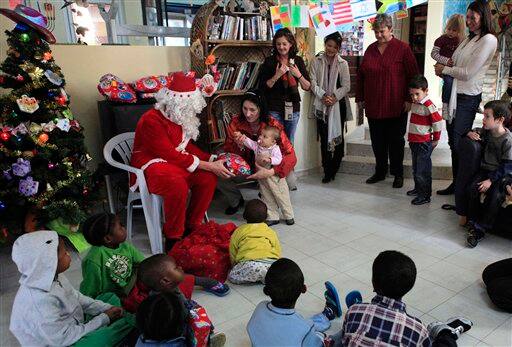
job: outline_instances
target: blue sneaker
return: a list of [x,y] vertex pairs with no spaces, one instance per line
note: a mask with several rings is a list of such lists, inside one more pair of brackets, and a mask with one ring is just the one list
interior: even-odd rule
[[360,292],[356,290],[350,292],[346,295],[345,302],[348,308],[350,308],[352,305],[363,302],[362,301],[362,296]]
[[342,306],[339,297],[338,293],[335,287],[330,281],[325,282],[326,291],[324,292],[324,296],[326,300],[326,304],[324,309],[324,313],[330,321],[342,315]]
[[230,291],[230,289],[228,285],[224,283],[218,282],[216,285],[210,288],[204,288],[204,291],[208,292],[217,296],[220,297],[226,296]]

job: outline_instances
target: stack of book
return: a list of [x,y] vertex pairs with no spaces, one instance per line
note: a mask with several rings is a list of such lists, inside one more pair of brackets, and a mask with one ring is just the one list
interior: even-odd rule
[[269,41],[273,38],[271,23],[268,19],[259,15],[255,15],[246,17],[242,17],[236,16],[219,14],[219,15],[210,17],[208,26],[209,40],[242,40],[265,41]]
[[210,129],[211,142],[220,142],[225,140],[226,138],[227,127],[231,121],[232,115],[224,110],[224,104],[222,100],[215,102],[214,113],[212,118],[208,122]]
[[258,62],[245,62],[241,63],[219,63],[218,70],[221,76],[218,83],[218,90],[244,90],[252,88],[256,86],[259,71],[262,63]]

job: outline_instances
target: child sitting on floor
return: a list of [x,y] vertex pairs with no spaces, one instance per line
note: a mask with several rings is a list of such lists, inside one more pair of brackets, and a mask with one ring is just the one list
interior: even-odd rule
[[[22,346],[83,346],[87,345],[106,346],[116,345],[120,342],[132,331],[135,326],[133,316],[129,314],[125,315],[122,308],[113,306],[120,306],[119,299],[112,294],[102,296],[101,300],[95,300],[83,295],[72,287],[68,280],[62,273],[68,269],[71,262],[71,258],[65,247],[63,240],[59,238],[55,231],[38,231],[20,236],[14,243],[12,251],[12,257],[21,275],[19,289],[13,303],[10,325],[10,329]],[[92,317],[88,321],[85,317],[86,314]]]
[[300,295],[306,292],[303,273],[297,264],[288,258],[281,258],[273,263],[266,274],[264,292],[272,301],[264,301],[258,304],[247,326],[247,330],[253,346],[257,347],[280,346],[322,346],[325,336],[322,332],[327,330],[330,326],[330,321],[341,316],[341,306],[336,289],[330,282],[326,282],[326,290],[325,294],[326,302],[323,312],[313,316],[311,320],[307,320],[295,311],[295,304]]
[[419,319],[407,314],[405,304],[401,301],[403,296],[413,288],[416,278],[416,267],[411,258],[397,251],[384,251],[377,256],[373,263],[372,273],[372,280],[374,291],[377,295],[372,299],[371,303],[358,303],[351,306],[346,313],[341,332],[335,335],[335,346],[343,346],[347,347],[358,346],[392,345],[397,346],[457,346],[455,340],[464,332],[471,328],[472,322],[464,318],[452,318],[447,323],[439,322],[430,323],[428,330]]
[[82,275],[83,279],[80,286],[81,293],[94,298],[103,293],[112,292],[124,298],[132,289],[136,280],[136,266],[144,259],[144,255],[130,243],[126,242],[127,233],[118,216],[108,213],[100,213],[90,217],[82,224],[82,232],[87,242],[92,245],[88,253],[82,262]]
[[135,347],[162,346],[188,347],[192,344],[192,337],[187,322],[187,313],[183,301],[177,296],[171,293],[161,293],[150,296],[141,303],[137,311],[136,317],[137,327],[141,334]]
[[[137,296],[130,296],[131,301],[129,307],[138,312],[144,301],[152,296],[162,293],[171,294],[177,297],[179,301],[194,317],[199,316],[197,313],[204,310],[203,315],[207,315],[204,309],[191,299],[192,292],[194,287],[194,280],[193,276],[184,274],[183,270],[177,265],[173,258],[164,254],[156,254],[144,260],[140,265],[138,271],[138,276],[139,282],[137,286],[139,291]],[[203,340],[198,336],[204,336],[203,331],[193,326],[198,324],[197,319],[189,322],[193,331],[196,340]],[[209,331],[206,337],[211,335],[211,340],[217,341],[222,339],[223,334],[213,335],[213,327],[210,321]],[[147,339],[155,340],[149,335],[143,335]]]
[[[267,178],[258,180],[262,199],[268,207],[268,217],[267,224],[271,226],[279,223],[279,208],[288,226],[294,224],[294,215],[289,193],[289,189],[285,178],[281,178],[275,174]],[[269,169],[273,166],[279,165],[282,160],[282,154],[279,146],[277,142],[280,138],[280,130],[272,126],[267,126],[262,129],[257,142],[244,135],[239,132],[235,132],[235,137],[240,138],[243,142],[245,146],[252,150],[255,154],[255,160],[256,164]]]
[[473,140],[482,142],[483,147],[480,170],[466,192],[467,209],[458,207],[461,211],[467,210],[469,229],[467,239],[468,247],[476,247],[478,243],[493,226],[503,201],[498,198],[501,179],[512,172],[512,134],[504,125],[511,117],[507,102],[495,100],[484,104],[483,128],[477,128],[466,135]]
[[247,203],[243,215],[247,223],[240,226],[235,230],[231,237],[229,249],[232,268],[227,278],[233,283],[238,284],[264,282],[265,277],[269,268],[273,262],[281,257],[281,249],[279,240],[274,230],[264,223],[267,217],[267,206],[261,200],[255,199]]
[[[82,263],[82,273],[83,279],[79,289],[83,294],[94,297],[106,292],[113,292],[124,298],[129,295],[134,288],[137,278],[137,272],[136,268],[144,259],[144,255],[131,244],[126,241],[127,233],[118,216],[107,213],[101,213],[88,218],[84,223],[82,229],[85,238],[92,246]],[[227,295],[229,287],[215,280],[208,278],[189,276],[188,280],[192,283],[191,288],[196,284],[201,286],[207,291],[219,296]],[[126,305],[125,299],[122,306],[130,310]]]

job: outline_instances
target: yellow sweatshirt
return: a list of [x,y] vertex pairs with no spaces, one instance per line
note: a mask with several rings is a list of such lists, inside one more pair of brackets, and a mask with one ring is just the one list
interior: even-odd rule
[[229,250],[230,252],[230,260],[233,265],[245,261],[261,259],[279,259],[281,256],[281,247],[276,232],[264,223],[249,223],[240,226],[235,230],[231,237]]

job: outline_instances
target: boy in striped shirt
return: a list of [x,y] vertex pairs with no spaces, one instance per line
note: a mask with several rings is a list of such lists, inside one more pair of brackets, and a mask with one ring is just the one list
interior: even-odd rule
[[428,95],[428,83],[425,77],[421,75],[414,76],[408,85],[410,95],[413,102],[411,109],[408,137],[409,144],[412,155],[413,173],[415,185],[413,189],[407,192],[407,196],[416,196],[411,202],[414,205],[420,205],[430,203],[432,188],[432,167],[431,154],[433,150],[437,145],[440,137],[442,126],[442,117],[438,112],[436,107],[430,99]]

